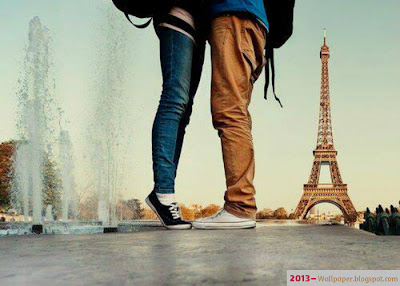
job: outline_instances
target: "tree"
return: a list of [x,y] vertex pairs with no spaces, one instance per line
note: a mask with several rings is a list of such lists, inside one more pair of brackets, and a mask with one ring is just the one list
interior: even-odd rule
[[98,211],[98,200],[97,195],[93,195],[83,198],[79,204],[79,214],[78,216],[79,220],[84,221],[92,221],[97,219]]
[[364,211],[357,211],[357,221],[362,221],[364,218]]
[[195,213],[194,209],[189,208],[182,204],[180,207],[181,211],[182,219],[188,221],[193,221],[195,218]]
[[274,218],[274,211],[272,209],[266,208],[262,210],[258,212],[257,211],[256,218],[259,219],[270,219]]
[[211,204],[202,209],[201,213],[202,217],[208,217],[213,215],[218,212],[218,211],[220,208],[219,206],[214,204]]
[[[13,162],[17,144],[26,144],[21,141],[9,141],[7,142],[0,143],[0,208],[6,208],[10,207],[10,193],[11,183],[14,178]],[[43,206],[43,212],[44,212],[48,204],[53,205],[53,209],[55,213],[59,213],[61,210],[61,181],[56,169],[56,165],[50,158],[49,154],[45,154],[46,158],[43,167],[43,181],[44,185]]]
[[48,204],[53,206],[53,212],[56,216],[61,215],[61,179],[58,172],[56,170],[55,163],[51,160],[48,157],[43,167],[43,171],[44,189],[45,187],[43,198],[43,210],[45,210]]
[[287,219],[288,217],[288,215],[286,211],[283,207],[281,207],[277,209],[274,212],[274,218],[277,219]]
[[148,208],[144,208],[143,213],[142,219],[150,220],[154,220],[158,219],[156,214],[150,209]]
[[127,219],[138,220],[136,219],[141,219],[143,216],[144,208],[143,210],[142,203],[137,199],[130,199],[125,202],[125,206],[131,211],[131,217]]
[[12,158],[14,154],[15,150],[15,142],[13,141],[6,142],[0,143],[0,208],[8,209],[10,205],[10,191],[12,175]]
[[194,212],[194,215],[195,219],[201,218],[202,216],[202,206],[198,204],[193,204],[191,207],[191,208]]
[[332,219],[335,221],[339,222],[340,223],[343,219],[344,221],[344,216],[341,214],[337,214],[339,215],[334,215],[336,216]]

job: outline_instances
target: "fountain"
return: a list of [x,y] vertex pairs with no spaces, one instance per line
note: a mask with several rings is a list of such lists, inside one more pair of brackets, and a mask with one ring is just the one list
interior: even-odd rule
[[96,45],[97,54],[95,58],[94,89],[94,106],[93,121],[89,128],[90,138],[91,138],[90,147],[94,173],[93,174],[98,201],[98,218],[102,223],[104,227],[104,232],[116,232],[118,222],[116,214],[116,203],[119,190],[121,185],[123,158],[123,146],[125,146],[124,133],[122,129],[122,125],[124,117],[125,104],[123,94],[124,77],[126,68],[127,48],[126,42],[127,36],[123,34],[126,29],[126,24],[111,4],[104,6],[102,21],[99,26],[99,36]]
[[[127,48],[125,31],[129,27],[110,3],[109,5],[103,5],[102,25],[99,25],[99,40],[96,44],[95,69],[93,82],[94,86],[93,112],[92,121],[89,125],[88,132],[91,167],[87,170],[92,172],[96,195],[93,202],[97,202],[98,220],[93,222],[78,222],[78,202],[74,174],[73,146],[69,133],[61,124],[62,112],[59,108],[59,117],[55,116],[54,80],[51,71],[52,65],[49,45],[51,41],[49,30],[42,25],[39,17],[34,17],[29,24],[29,41],[19,82],[19,90],[17,94],[19,103],[19,120],[17,126],[19,137],[13,161],[13,179],[10,196],[13,209],[18,213],[23,213],[25,222],[18,225],[10,223],[5,235],[35,233],[92,233],[117,231],[118,222],[116,212],[117,199],[122,183],[125,148],[128,148],[123,127],[126,106],[123,94],[124,78],[126,70]],[[55,133],[54,122],[59,119],[59,132],[58,139],[53,138]],[[49,168],[55,180],[49,184]],[[54,150],[59,150],[59,156],[52,155]]]
[[51,222],[55,221],[54,220],[53,213],[53,206],[51,205],[47,205],[45,215],[46,221]]
[[62,128],[60,118],[60,132],[58,140],[59,160],[52,153],[57,141],[53,138],[54,130],[55,113],[54,80],[51,74],[52,65],[49,45],[51,41],[50,33],[48,29],[42,25],[39,17],[34,17],[29,24],[29,42],[27,47],[17,95],[19,103],[19,119],[17,125],[19,134],[13,164],[13,180],[10,193],[12,207],[18,212],[24,214],[25,224],[17,226],[23,229],[14,233],[27,233],[27,228],[34,233],[53,233],[53,230],[44,230],[44,216],[47,225],[57,223],[53,218],[59,218],[59,212],[64,223],[77,217],[77,203],[73,170],[72,143],[68,132]]
[[33,221],[32,231],[40,234],[43,230],[43,223],[42,214],[43,208],[44,176],[43,171],[46,158],[46,151],[49,133],[49,119],[48,114],[51,101],[49,73],[49,51],[50,33],[48,29],[42,26],[39,18],[35,17],[30,21],[29,38],[29,44],[27,48],[24,64],[24,70],[19,81],[20,89],[18,94],[20,105],[20,120],[18,126],[20,139],[16,149],[15,162],[15,180],[12,190],[12,201],[16,209],[22,208],[26,222],[31,212]]
[[62,202],[62,222],[68,222],[70,214],[74,220],[77,216],[78,209],[75,188],[75,181],[73,173],[74,167],[72,152],[72,145],[68,131],[61,129],[59,137],[59,145],[61,161],[61,182],[63,191]]

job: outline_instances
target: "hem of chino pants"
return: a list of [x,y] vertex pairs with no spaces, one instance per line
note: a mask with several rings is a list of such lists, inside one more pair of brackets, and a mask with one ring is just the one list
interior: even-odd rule
[[228,204],[226,202],[224,205],[224,209],[229,213],[241,218],[250,219],[256,219],[256,211],[247,212],[241,211],[236,208],[234,208]]
[[156,187],[152,190],[156,193],[165,194],[171,194],[175,193],[175,190],[173,189],[166,189],[156,188]]

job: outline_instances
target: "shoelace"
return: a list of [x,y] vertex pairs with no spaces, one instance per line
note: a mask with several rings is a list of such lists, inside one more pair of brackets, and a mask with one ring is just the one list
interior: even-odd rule
[[169,206],[169,210],[174,220],[175,219],[179,219],[180,217],[180,211],[177,203],[171,203],[170,208]]
[[224,211],[224,209],[220,209],[217,213],[212,216],[213,219],[218,217],[218,216],[222,215],[222,214]]

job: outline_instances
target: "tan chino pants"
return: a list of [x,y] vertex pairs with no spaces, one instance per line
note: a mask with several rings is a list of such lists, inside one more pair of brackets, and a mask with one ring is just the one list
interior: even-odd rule
[[217,129],[221,140],[227,189],[225,193],[225,208],[228,212],[240,217],[249,218],[254,218],[257,210],[254,196],[256,191],[253,183],[255,167],[253,142],[251,133],[252,123],[248,108],[251,98],[253,84],[260,74],[265,62],[264,51],[266,40],[266,32],[264,27],[254,19],[230,15],[217,17],[212,21],[210,39],[212,66],[211,107],[214,128]]

